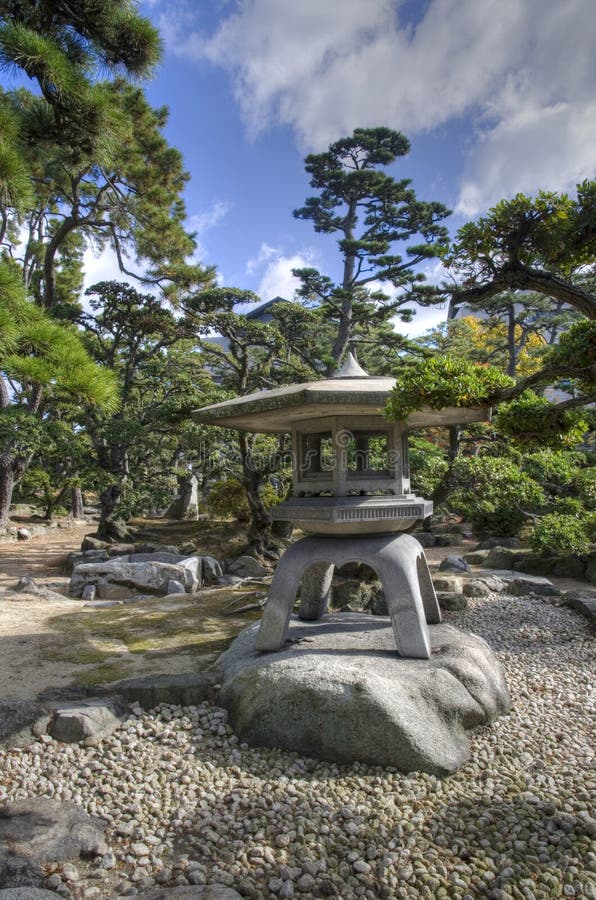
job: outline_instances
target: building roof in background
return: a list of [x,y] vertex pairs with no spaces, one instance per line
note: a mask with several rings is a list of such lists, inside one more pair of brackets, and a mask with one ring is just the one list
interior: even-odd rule
[[267,321],[271,320],[272,316],[271,310],[276,304],[289,302],[284,298],[277,296],[272,299],[261,304],[259,306],[245,314],[246,319]]

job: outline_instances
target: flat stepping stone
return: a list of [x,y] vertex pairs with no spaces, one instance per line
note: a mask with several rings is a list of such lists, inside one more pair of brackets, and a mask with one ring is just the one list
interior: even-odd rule
[[[77,804],[41,798],[26,799],[0,804],[0,888],[23,888],[29,892],[43,883],[45,866],[81,858],[90,858],[107,852],[107,847],[104,838],[105,822],[89,815]],[[36,896],[29,893],[22,896]]]

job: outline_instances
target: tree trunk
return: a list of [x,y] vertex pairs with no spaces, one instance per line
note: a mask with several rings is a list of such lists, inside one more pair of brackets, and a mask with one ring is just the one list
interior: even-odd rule
[[515,322],[515,306],[512,304],[508,306],[507,312],[508,318],[507,333],[508,355],[508,369],[507,374],[511,377],[515,378],[517,366],[517,352],[515,336],[516,323]]
[[261,480],[261,473],[251,465],[247,435],[241,432],[239,436],[239,445],[242,463],[243,475],[243,481],[251,514],[251,520],[248,531],[248,536],[251,550],[259,557],[268,556],[268,549],[271,544],[271,518],[259,495],[259,488]]
[[78,486],[71,487],[71,516],[76,519],[82,519],[84,516],[84,508],[81,488]]
[[450,463],[453,462],[458,455],[460,448],[461,428],[456,425],[449,427],[449,442],[448,459]]
[[459,426],[450,426],[448,430],[449,434],[449,442],[448,455],[449,467],[433,492],[432,499],[434,506],[438,506],[445,501],[451,489],[452,475],[452,465],[459,453],[460,445],[461,430]]
[[111,527],[114,521],[113,514],[119,500],[122,494],[122,488],[120,484],[113,484],[100,493],[100,517],[97,532],[98,537],[105,539],[112,536]]
[[9,514],[12,497],[16,481],[14,466],[14,461],[10,459],[5,459],[0,457],[0,532],[8,530]]

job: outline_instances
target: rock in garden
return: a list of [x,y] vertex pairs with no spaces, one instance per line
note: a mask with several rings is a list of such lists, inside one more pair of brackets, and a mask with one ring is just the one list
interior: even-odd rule
[[178,550],[181,555],[185,557],[192,555],[196,553],[196,544],[190,541],[178,545]]
[[242,556],[229,563],[227,569],[229,573],[245,578],[250,577],[260,577],[271,573],[268,569],[251,556]]
[[110,608],[115,606],[119,606],[123,605],[124,601],[123,599],[108,599],[104,600],[100,599],[101,600],[95,600],[83,603],[83,608],[91,608],[95,609],[100,608]]
[[17,535],[17,540],[22,541],[26,541],[31,539],[32,535],[30,530],[23,527],[18,528],[16,533]]
[[507,570],[512,570],[516,559],[516,553],[511,549],[500,546],[493,546],[490,550],[485,560],[484,564],[488,569]]
[[509,592],[515,596],[525,596],[529,594],[537,594],[543,596],[561,596],[561,591],[553,585],[551,581],[540,576],[524,575],[524,576],[513,578],[509,583]]
[[470,568],[467,562],[461,556],[451,555],[443,559],[439,567],[440,572],[441,571],[453,572],[461,574],[470,572]]
[[435,546],[436,541],[435,535],[430,532],[420,532],[412,535],[420,544],[424,548],[430,548]]
[[495,575],[487,575],[480,578],[476,579],[477,583],[481,583],[487,587],[491,593],[502,593],[507,587],[507,581]]
[[552,570],[552,575],[558,577],[582,579],[585,577],[586,565],[586,561],[580,557],[576,556],[569,556],[565,557],[561,557],[555,560]]
[[460,593],[461,595],[463,588],[463,578],[453,575],[447,575],[440,576],[434,576],[432,580],[436,591]]
[[56,740],[67,743],[79,742],[84,741],[86,745],[92,745],[113,732],[121,723],[126,718],[125,711],[117,701],[105,699],[91,699],[84,703],[70,703],[59,707],[55,709],[53,718],[48,729],[49,734]]
[[108,542],[101,540],[93,535],[86,535],[82,542],[81,547],[81,551],[94,550],[106,550],[110,546]]
[[110,545],[108,552],[110,557],[122,557],[127,556],[127,557],[135,552],[135,545],[132,543],[117,542]]
[[172,888],[155,887],[135,895],[140,900],[183,900],[242,900],[242,895],[227,886],[220,884],[213,884],[209,885],[187,885]]
[[499,547],[513,549],[518,548],[522,545],[520,539],[516,537],[489,537],[479,543],[476,549],[479,550],[490,550],[496,547]]
[[[151,561],[131,562],[117,559],[96,563],[86,563],[76,566],[71,577],[69,590],[72,596],[80,596],[87,584],[107,583],[151,593],[166,594],[169,580],[181,581],[187,592],[196,591],[201,583],[201,557],[190,557],[175,564]],[[102,599],[119,599],[116,597],[102,597]],[[98,590],[99,596],[103,594]]]
[[127,704],[136,703],[144,709],[152,709],[163,703],[184,706],[198,705],[209,698],[212,681],[202,673],[173,674],[165,673],[124,680],[110,685],[110,693],[115,693]]
[[199,516],[199,507],[198,494],[199,482],[194,474],[189,477],[180,479],[180,494],[172,503],[166,511],[163,517],[184,520],[197,520]]
[[4,803],[0,808],[0,888],[39,887],[43,882],[43,867],[52,863],[58,863],[83,857],[92,857],[107,851],[104,839],[105,822],[90,816],[80,807],[73,803],[56,801],[44,798],[35,798]]
[[25,575],[20,578],[19,581],[10,589],[16,592],[30,594],[49,602],[65,602],[68,598],[61,594],[52,590],[44,585],[38,585],[32,577]]
[[491,590],[488,585],[481,580],[472,579],[463,584],[463,592],[466,597],[480,598],[489,596],[491,594]]
[[174,579],[170,579],[167,584],[166,591],[166,595],[185,593],[185,585],[181,582]]
[[50,713],[43,705],[32,701],[7,698],[0,700],[0,746],[7,747],[25,747],[42,734],[46,733],[50,718]]
[[563,595],[566,605],[582,615],[590,621],[593,628],[596,628],[596,595],[592,592],[583,592],[567,592]]
[[402,771],[420,770],[436,774],[452,773],[466,761],[470,753],[466,729],[488,722],[509,709],[509,698],[501,666],[484,640],[448,625],[429,626],[433,653],[430,660],[414,660],[398,657],[390,622],[361,614],[335,614],[307,624],[294,618],[290,624],[289,643],[281,652],[259,653],[254,648],[259,622],[244,630],[217,662],[223,682],[219,702],[229,710],[231,724],[238,736],[250,744],[277,747],[338,762],[362,761],[375,765],[392,766]]
[[489,549],[483,550],[478,550],[463,554],[463,558],[468,564],[472,566],[477,565],[485,565],[489,553]]
[[355,578],[340,579],[336,578],[333,581],[331,596],[331,606],[335,609],[344,609],[348,608],[352,611],[361,611],[366,607],[368,597],[365,583]]
[[93,584],[86,584],[81,595],[83,600],[91,602],[95,600],[97,591],[97,586]]
[[0,890],[0,900],[56,900],[57,894],[52,891],[39,888],[29,887],[16,887],[3,890]]
[[442,591],[437,591],[436,593],[440,608],[444,611],[455,611],[467,608],[468,604],[467,597],[462,593]]
[[218,560],[210,556],[202,557],[203,567],[203,576],[205,584],[210,585],[217,583],[217,579],[222,576],[223,570],[221,565]]
[[147,541],[140,544],[135,544],[135,553],[169,553],[178,556],[182,555],[177,545],[170,545],[157,543],[155,542]]
[[180,564],[185,557],[181,554],[161,550],[163,551],[141,552],[136,552],[129,554],[127,561],[136,563],[139,562],[158,562],[174,564],[175,565]]
[[99,599],[112,602],[121,601],[131,599],[131,595],[135,594],[135,589],[131,587],[118,584],[113,584],[101,579],[95,583],[87,584],[84,590],[88,587],[93,586],[96,588],[96,594]]
[[435,542],[434,546],[441,547],[458,546],[462,541],[461,534],[456,534],[444,533],[442,534],[435,534]]

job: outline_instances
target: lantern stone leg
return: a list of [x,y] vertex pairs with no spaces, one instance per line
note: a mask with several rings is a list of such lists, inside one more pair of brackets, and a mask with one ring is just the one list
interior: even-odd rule
[[319,620],[327,611],[331,592],[334,567],[326,562],[317,562],[310,566],[307,571],[303,574],[300,587],[300,595],[299,618],[306,621]]
[[[335,538],[307,537],[292,545],[283,555],[277,566],[255,646],[258,651],[276,651],[282,648],[286,640],[294,603],[303,576],[317,564],[317,573],[328,580],[330,567],[357,561],[370,566],[378,575],[382,583],[391,619],[398,653],[403,657],[429,659],[431,652],[430,640],[427,625],[440,622],[441,615],[424,554],[420,545],[411,535],[377,535],[349,539]],[[322,582],[317,596],[311,587],[306,599],[303,618],[319,617],[325,612],[327,590]]]

